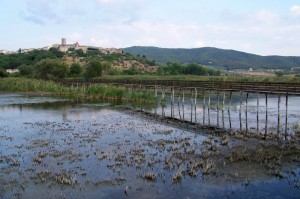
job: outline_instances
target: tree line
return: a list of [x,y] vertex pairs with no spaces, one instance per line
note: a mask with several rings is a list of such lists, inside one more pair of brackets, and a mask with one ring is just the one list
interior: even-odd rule
[[185,65],[175,62],[168,62],[166,66],[160,66],[157,71],[158,74],[163,75],[182,75],[180,74],[189,75],[193,75],[208,76],[206,75],[213,76],[218,76],[221,74],[220,70],[217,70],[213,69],[194,63]]
[[39,62],[32,66],[33,65],[23,65],[18,68],[19,70],[19,75],[22,76],[33,78],[48,80],[53,80],[62,79],[68,77],[82,77],[87,79],[97,77],[102,75],[102,70],[106,69],[107,65],[102,63],[96,59],[93,59],[90,61],[83,67],[78,63],[73,63],[69,66],[64,62],[58,59],[46,59]]
[[42,60],[47,58],[52,59],[60,59],[66,54],[56,49],[58,48],[51,48],[48,50],[33,50],[26,53],[22,53],[6,54],[1,54],[0,52],[0,67],[4,68],[5,69],[15,69],[22,65],[33,65]]

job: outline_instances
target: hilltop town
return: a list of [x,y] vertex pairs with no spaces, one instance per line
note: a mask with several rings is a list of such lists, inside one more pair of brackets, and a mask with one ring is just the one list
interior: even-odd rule
[[0,50],[0,54],[7,54],[22,53],[26,53],[35,50],[48,50],[51,48],[56,48],[60,51],[62,52],[66,52],[69,50],[83,50],[84,54],[85,53],[89,50],[99,50],[101,53],[106,54],[110,54],[114,53],[118,54],[122,54],[124,52],[120,49],[114,48],[107,48],[97,47],[93,46],[81,45],[77,42],[73,44],[67,44],[67,40],[66,38],[62,38],[60,44],[55,44],[48,46],[40,48],[30,48],[24,49],[20,48],[20,49],[16,51]]
[[81,49],[85,53],[89,50],[99,50],[101,53],[106,54],[112,54],[110,53],[122,54],[123,52],[122,50],[114,48],[107,48],[97,47],[91,46],[81,45],[77,42],[73,44],[67,44],[66,38],[62,38],[61,43],[62,44],[55,44],[50,47],[59,48],[57,49],[63,52],[66,52],[70,49],[77,50]]
[[69,45],[66,38],[62,38],[60,44],[54,44],[50,46],[39,48],[20,49],[17,51],[6,51],[4,50],[0,51],[0,69],[5,70],[6,74],[11,74],[20,72],[20,67],[28,66],[31,70],[33,66],[46,59],[56,59],[70,67],[74,64],[80,65],[82,71],[92,60],[96,60],[102,64],[105,69],[102,73],[107,74],[127,74],[150,73],[156,72],[157,66],[154,60],[147,60],[146,56],[135,56],[129,53],[123,52],[123,50],[115,48],[105,48],[85,45],[81,45],[77,42]]

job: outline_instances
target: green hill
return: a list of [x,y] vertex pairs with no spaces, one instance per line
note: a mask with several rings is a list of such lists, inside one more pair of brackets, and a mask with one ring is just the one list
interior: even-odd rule
[[189,49],[180,49],[182,48],[175,49],[165,48],[151,47],[147,47],[133,46],[135,47],[124,48],[123,50],[132,54],[139,55],[145,55],[149,59],[154,59],[157,63],[162,64],[169,62],[178,62],[186,64],[191,63],[196,63],[209,66],[213,66],[222,68],[227,69],[247,69],[251,68],[256,69],[289,69],[292,67],[300,67],[300,56],[261,56],[233,50],[227,50],[209,47]]

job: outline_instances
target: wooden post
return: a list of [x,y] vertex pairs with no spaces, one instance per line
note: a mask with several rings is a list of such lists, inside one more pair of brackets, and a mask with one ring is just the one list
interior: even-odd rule
[[246,121],[246,131],[248,134],[248,100],[249,94],[247,91],[246,98],[246,105],[245,116],[246,118],[245,117]]
[[181,121],[181,117],[180,104],[180,99],[181,95],[180,97],[181,93],[181,87],[180,89],[177,101],[178,103],[178,105],[179,117]]
[[224,116],[224,111],[225,101],[226,95],[225,94],[225,90],[223,90],[223,95],[222,108],[222,128],[225,128],[225,122],[224,119],[225,121]]
[[288,129],[288,92],[286,95],[286,111],[285,126],[285,138],[286,140],[287,136],[288,131],[287,133]]
[[166,98],[165,97],[165,89],[166,88],[162,87],[162,99]]
[[171,94],[172,92],[171,97],[171,118],[175,117],[174,116],[174,89],[175,88],[171,87]]
[[257,92],[257,132],[259,132],[259,92]]
[[228,111],[229,125],[230,131],[232,129],[231,114],[231,109],[232,95],[232,91],[230,91],[229,102]]
[[205,123],[205,108],[206,110],[205,105],[205,90],[203,90],[203,126]]
[[157,119],[156,115],[157,116],[158,101],[157,95],[158,97],[157,90],[157,86],[155,86],[155,99],[156,103],[155,112],[155,118]]
[[278,97],[278,118],[277,133],[279,137],[280,131],[280,110],[281,98],[281,94],[279,94]]
[[194,109],[195,117],[194,120],[196,124],[197,121],[197,114],[196,110],[197,98],[197,88],[195,88],[195,94],[194,105]]
[[183,90],[182,103],[182,114],[183,118],[182,116],[183,120],[185,119],[184,110],[184,97],[185,93],[184,92],[184,88]]
[[211,90],[209,90],[208,103],[208,123],[210,126],[210,112],[211,98]]
[[242,115],[241,117],[242,109],[242,91],[240,91],[240,103],[239,116],[240,127],[240,131],[242,131]]
[[265,96],[266,104],[266,115],[265,130],[265,137],[268,133],[268,95],[266,92]]
[[192,122],[193,118],[193,92],[191,88],[191,109],[190,118],[190,122]]
[[219,128],[219,89],[217,92],[217,125]]
[[163,102],[162,104],[162,100],[164,100],[165,96],[165,89],[166,88],[162,87],[162,95],[161,100],[162,114],[163,118],[165,116],[164,107],[165,109]]

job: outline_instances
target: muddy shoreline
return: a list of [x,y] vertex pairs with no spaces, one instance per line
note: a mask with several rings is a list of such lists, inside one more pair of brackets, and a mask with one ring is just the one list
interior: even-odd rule
[[[245,134],[241,136],[235,132],[229,132],[207,127],[200,127],[192,123],[182,122],[169,118],[162,118],[155,115],[133,110],[80,104],[81,105],[51,109],[39,108],[30,105],[22,106],[22,111],[16,106],[1,109],[5,114],[0,116],[0,150],[0,198],[7,198],[120,198],[213,198],[222,196],[233,197],[243,197],[245,193],[250,197],[272,196],[282,198],[297,198],[300,194],[300,148],[299,139],[277,140],[270,136],[266,139]],[[285,187],[274,190],[274,186]]]

